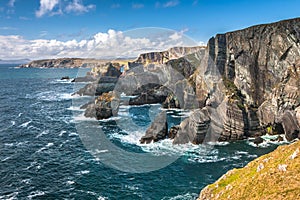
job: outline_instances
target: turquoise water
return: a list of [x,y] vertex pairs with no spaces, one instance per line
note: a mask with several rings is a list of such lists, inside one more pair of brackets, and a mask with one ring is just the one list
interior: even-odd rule
[[[230,144],[226,143],[217,144],[211,149],[203,154],[204,148],[200,145],[185,145],[173,147],[170,140],[146,146],[139,145],[138,140],[150,124],[151,120],[150,112],[155,112],[160,109],[159,105],[148,105],[137,107],[123,106],[120,110],[119,117],[97,122],[110,141],[125,150],[135,152],[166,153],[175,153],[181,155],[179,159],[162,169],[146,173],[129,173],[116,170],[109,167],[93,157],[82,143],[75,125],[81,123],[88,125],[90,122],[82,117],[82,111],[72,105],[73,83],[58,80],[63,76],[75,77],[78,71],[77,69],[15,69],[13,65],[0,65],[0,111],[0,199],[195,199],[203,187],[213,182],[230,169],[244,166],[250,161],[261,155],[271,151],[278,145],[270,143],[261,147],[254,147],[250,141],[235,142]],[[126,126],[126,118],[130,118],[139,126],[138,130],[124,132],[117,127],[120,122]],[[168,119],[170,125],[180,123],[178,116],[182,111],[168,111]]]

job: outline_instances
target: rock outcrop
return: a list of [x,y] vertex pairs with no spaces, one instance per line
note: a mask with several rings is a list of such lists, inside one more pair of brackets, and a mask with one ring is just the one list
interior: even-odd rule
[[297,114],[299,109],[300,103],[300,63],[299,61],[293,66],[288,68],[285,74],[282,79],[279,83],[273,90],[273,91],[262,104],[259,108],[259,116],[261,124],[265,129],[269,128],[273,132],[285,133],[286,137],[289,141],[299,137],[300,129],[300,122],[298,117],[297,119]]
[[180,58],[185,56],[186,55],[194,53],[200,51],[205,51],[205,47],[201,46],[198,46],[194,47],[174,47],[169,49],[169,50],[158,52],[152,52],[140,54],[137,59],[133,62],[129,63],[130,66],[135,66],[141,64],[147,65],[148,64],[162,64],[166,63],[171,60]]
[[[276,132],[280,131],[285,134],[288,140],[292,140],[298,137],[300,124],[298,119],[299,113],[300,98],[299,75],[300,66],[297,61],[300,57],[300,18],[280,22],[255,26],[241,30],[217,35],[209,40],[206,52],[206,60],[195,70],[194,79],[198,101],[205,107],[209,108],[220,116],[218,120],[221,125],[219,132],[215,133],[220,141],[238,140],[247,137],[258,136],[266,132],[271,127]],[[213,112],[209,112],[208,115],[210,119],[215,118],[211,116]],[[222,80],[222,84],[216,80]]]
[[276,199],[289,200],[300,199],[300,141],[287,145],[278,147],[275,151],[256,159],[243,168],[230,170],[218,180],[214,183],[205,187],[200,194],[198,200],[215,200],[232,199],[236,200],[253,199]]
[[174,137],[173,144],[184,144],[190,142],[194,144],[200,144],[204,142],[206,135],[209,130],[210,126],[210,119],[208,116],[208,111],[206,110],[197,110],[193,112],[193,113],[190,117],[182,122],[179,127],[178,130],[173,130],[172,136],[175,135]]
[[106,60],[86,59],[78,58],[59,58],[57,59],[50,59],[38,60],[32,61],[26,64],[19,65],[18,67],[23,68],[81,68],[90,68],[95,67],[99,65],[103,64],[107,62]]
[[96,118],[97,120],[106,119],[112,117],[112,116],[117,114],[119,106],[118,98],[117,98],[113,92],[107,92],[109,93],[104,93],[100,96],[95,99],[95,101],[85,106],[86,108],[84,116],[87,117],[92,118]]
[[218,34],[210,39],[206,48],[200,47],[176,48],[161,52],[154,52],[142,54],[133,62],[128,63],[129,69],[124,77],[118,78],[120,65],[112,64],[111,73],[106,73],[101,69],[92,72],[93,76],[100,75],[106,77],[114,76],[118,80],[113,83],[93,83],[78,93],[82,95],[91,94],[100,95],[113,89],[115,93],[138,96],[131,99],[128,104],[137,105],[152,103],[161,103],[166,108],[178,108],[196,110],[189,120],[182,122],[174,138],[174,145],[189,142],[197,144],[207,140],[230,141],[243,139],[249,137],[258,137],[265,133],[284,134],[289,141],[299,137],[300,119],[300,83],[299,75],[300,67],[300,18],[269,24],[265,24],[223,34]]
[[154,121],[151,125],[147,130],[145,135],[140,139],[140,141],[143,145],[144,143],[148,144],[152,142],[156,142],[158,141],[166,138],[168,133],[167,115],[165,111],[159,113],[158,116],[157,116]]
[[85,95],[86,96],[98,96],[108,92],[113,91],[117,81],[118,81],[118,78],[116,77],[99,77],[101,78],[97,78],[94,82],[86,84],[83,88],[79,89],[75,94],[77,94],[81,96]]

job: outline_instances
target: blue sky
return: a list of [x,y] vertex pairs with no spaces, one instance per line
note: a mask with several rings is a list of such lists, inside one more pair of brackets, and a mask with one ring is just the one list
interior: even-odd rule
[[[26,45],[34,40],[53,40],[61,42],[88,40],[98,33],[108,34],[109,30],[124,32],[133,29],[145,27],[158,27],[171,29],[188,36],[199,42],[206,42],[209,38],[217,33],[222,33],[247,27],[252,25],[272,22],[284,19],[294,18],[299,16],[300,1],[296,0],[184,0],[104,0],[0,0],[0,39],[14,42],[23,46],[22,40],[27,42]],[[16,50],[13,55],[7,56],[13,58],[21,57]],[[7,43],[0,41],[0,46]]]

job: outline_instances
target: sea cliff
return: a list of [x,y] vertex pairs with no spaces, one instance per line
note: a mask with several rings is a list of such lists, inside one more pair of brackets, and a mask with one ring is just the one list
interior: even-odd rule
[[26,64],[19,65],[18,67],[21,68],[81,68],[79,67],[86,68],[91,68],[105,63],[109,61],[107,60],[88,59],[78,58],[58,58],[56,59],[51,59],[35,60],[30,62]]
[[[208,57],[204,65],[201,65],[194,73],[196,85],[196,93],[199,100],[206,103],[196,112],[207,113],[207,110],[213,110],[213,112],[208,112],[209,118],[205,120],[206,126],[199,127],[199,135],[203,134],[203,130],[212,128],[214,133],[209,137],[214,138],[220,141],[231,141],[241,139],[248,137],[257,137],[266,133],[273,134],[284,134],[289,141],[299,137],[300,123],[300,42],[300,18],[287,20],[274,23],[254,26],[245,29],[217,35],[209,40],[206,51]],[[222,84],[217,83],[215,88],[209,91],[208,85],[212,82],[205,76],[210,73],[215,66],[219,74],[216,77],[222,78]],[[200,118],[198,122],[193,119],[194,123],[201,125],[204,121]],[[189,141],[193,142],[198,133],[196,132],[193,137],[190,137]],[[214,109],[213,103],[217,103],[218,109]],[[178,141],[178,143],[185,143],[186,141]],[[183,135],[190,131],[184,131]]]
[[[101,78],[80,91],[80,95],[86,94],[98,96],[114,90],[116,100],[122,91],[127,95],[136,95],[128,101],[130,105],[138,105],[156,103],[161,103],[163,108],[178,108],[192,110],[191,116],[172,128],[172,133],[164,134],[163,140],[172,134],[173,144],[182,144],[190,142],[196,144],[212,141],[231,141],[240,140],[251,137],[256,137],[258,143],[263,142],[262,135],[267,134],[284,134],[286,139],[290,141],[300,137],[300,18],[296,18],[279,22],[254,26],[241,30],[216,35],[209,40],[206,47],[178,47],[160,52],[151,52],[143,54],[133,61],[128,63],[128,73],[123,74],[119,80],[120,74],[115,72],[119,70],[121,64],[111,64],[105,71],[93,67],[93,75]],[[109,68],[113,73],[105,73]]]

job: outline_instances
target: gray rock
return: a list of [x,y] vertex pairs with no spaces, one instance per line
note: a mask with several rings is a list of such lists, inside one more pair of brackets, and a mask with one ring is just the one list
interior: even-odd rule
[[199,144],[203,143],[207,133],[210,126],[210,119],[207,110],[201,110],[199,109],[194,111],[188,119],[186,119],[180,123],[179,129],[173,141],[173,144],[183,144],[191,142],[191,143],[195,144]]
[[63,80],[69,80],[71,78],[68,76],[64,76],[60,79]]
[[152,142],[156,142],[158,141],[166,138],[168,133],[167,116],[166,112],[164,111],[160,113],[159,113],[151,125],[147,130],[144,136],[140,139],[140,143],[145,144],[143,143],[148,144]]
[[253,141],[254,144],[258,145],[264,142],[264,139],[260,137],[256,137]]

